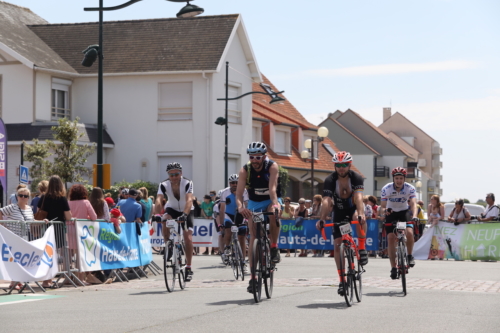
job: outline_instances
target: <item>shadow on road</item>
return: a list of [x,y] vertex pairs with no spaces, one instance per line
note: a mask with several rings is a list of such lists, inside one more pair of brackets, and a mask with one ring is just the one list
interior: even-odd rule
[[405,297],[405,296],[402,292],[388,291],[390,292],[380,293],[370,293],[362,294],[369,297],[375,296],[373,297]]
[[255,303],[253,299],[246,299],[242,300],[232,300],[222,301],[211,303],[207,303],[207,305],[211,305],[220,306],[235,304],[236,305],[248,305],[253,304]]
[[298,308],[305,309],[346,309],[348,308],[345,302],[342,302],[338,303],[316,303],[304,305],[300,305],[296,307]]
[[222,264],[219,265],[215,265],[206,267],[196,267],[197,271],[199,269],[219,269],[228,267]]
[[155,291],[143,292],[130,294],[128,295],[138,296],[147,295],[166,294],[170,293],[166,290],[162,290],[164,291]]

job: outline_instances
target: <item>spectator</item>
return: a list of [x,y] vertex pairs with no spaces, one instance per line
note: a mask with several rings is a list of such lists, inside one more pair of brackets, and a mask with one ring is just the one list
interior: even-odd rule
[[[115,204],[114,200],[110,197],[108,196],[109,197],[105,197],[104,201],[105,199],[106,202],[108,206],[109,210],[113,209],[115,205]],[[107,194],[109,194],[108,192]]]
[[141,203],[143,203],[144,204],[146,209],[145,214],[145,221],[149,221],[152,215],[153,209],[152,211],[153,206],[153,202],[148,196],[148,191],[146,187],[142,187],[138,189],[141,195]]
[[214,201],[212,201],[212,197],[215,198],[215,196],[207,195],[204,196],[204,201],[201,205],[201,213],[203,218],[210,219],[212,218],[213,212]]
[[201,210],[202,210],[200,205],[196,197],[193,196],[194,215],[195,218],[197,218],[201,217]]
[[318,219],[320,218],[321,209],[322,201],[322,196],[318,194],[313,197],[313,202],[312,209],[311,218]]
[[[62,221],[62,222],[71,220],[72,216],[66,195],[66,191],[64,186],[59,176],[54,175],[50,177],[48,183],[48,187],[46,193],[41,196],[37,206],[38,209],[41,209],[47,212],[47,220],[52,221]],[[59,248],[63,246],[62,245],[57,247]]]
[[440,199],[438,195],[433,195],[431,198],[431,202],[428,207],[428,222],[431,223],[431,227],[437,225],[439,221],[439,220],[444,218],[444,206],[440,201]]
[[312,200],[308,200],[310,199],[306,200],[305,201],[305,207],[307,210],[306,216],[304,217],[309,218],[310,218],[312,214]]
[[[308,213],[307,209],[305,205],[305,199],[300,197],[299,202],[299,207],[295,210],[294,215],[294,217],[296,220],[295,226],[298,227],[302,225],[303,221],[303,219],[307,217],[307,213]],[[307,257],[307,249],[303,249],[305,250],[301,250],[301,252],[298,257]]]
[[119,207],[122,202],[123,201],[129,198],[129,189],[125,187],[120,187],[120,194],[117,201],[117,205],[115,206]]
[[458,225],[465,222],[470,220],[471,218],[470,214],[466,208],[464,206],[464,201],[463,199],[460,199],[456,200],[454,209],[451,212],[448,218],[448,220],[456,225]]
[[136,201],[141,207],[141,222],[145,222],[146,220],[146,214],[147,210],[146,206],[142,201],[142,195],[140,191],[138,191],[138,195],[136,197]]
[[209,192],[209,196],[211,197],[211,201],[215,201],[216,195],[216,191],[213,190]]
[[24,184],[19,184],[16,188],[15,192],[11,194],[11,196],[9,198],[8,205],[17,203],[17,191],[21,188],[26,188],[26,185]]
[[90,203],[95,212],[97,219],[102,219],[109,222],[110,220],[109,207],[107,202],[108,201],[104,199],[104,195],[102,189],[99,187],[94,187],[91,193],[89,200]]
[[484,222],[495,221],[498,219],[499,214],[499,210],[498,206],[495,205],[495,197],[493,193],[488,193],[486,196],[486,201],[488,205],[487,206],[485,210],[485,213],[482,213],[481,216],[478,216],[477,220],[480,221]]
[[132,188],[127,192],[128,198],[124,200],[120,200],[121,204],[119,208],[121,212],[124,216],[126,222],[134,222],[141,223],[142,209],[140,204],[135,201],[138,195],[138,191]]
[[372,214],[371,218],[374,219],[378,218],[377,217],[378,211],[377,199],[375,196],[371,195],[369,196],[368,197],[368,205],[370,205],[372,209]]
[[371,218],[372,215],[373,217],[373,212],[372,207],[369,203],[368,196],[364,195],[366,196],[363,196],[364,210],[366,220],[367,219]]
[[[291,205],[290,207],[291,200],[290,197],[285,197],[284,200],[284,207],[280,212],[280,217],[278,218],[285,220],[289,220],[293,218],[294,216],[294,209]],[[290,257],[290,249],[287,249],[286,257]]]
[[38,207],[37,206],[41,196],[44,195],[47,190],[48,186],[48,181],[44,180],[38,184],[38,192],[39,192],[36,197],[32,199],[31,205],[33,212],[35,215],[38,209]]

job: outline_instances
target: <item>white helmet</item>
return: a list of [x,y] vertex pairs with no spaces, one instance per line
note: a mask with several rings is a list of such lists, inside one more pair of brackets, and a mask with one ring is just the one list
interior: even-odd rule
[[166,170],[168,173],[171,170],[178,170],[182,171],[182,165],[180,163],[176,162],[172,162],[167,165]]
[[228,181],[229,182],[237,182],[239,178],[239,175],[237,174],[233,174],[229,176]]
[[265,144],[261,142],[253,142],[251,143],[250,143],[247,149],[247,154],[257,154],[259,153],[264,154],[267,152],[267,148]]

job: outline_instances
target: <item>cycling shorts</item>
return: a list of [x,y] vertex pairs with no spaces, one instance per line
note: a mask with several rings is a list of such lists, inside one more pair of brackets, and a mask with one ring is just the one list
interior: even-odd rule
[[[187,216],[187,220],[188,221],[180,223],[183,230],[189,230],[194,231],[193,226],[194,226],[193,222],[194,216],[194,211],[192,210]],[[169,207],[166,208],[166,213],[172,217],[172,219],[176,219],[181,216],[184,212],[179,212]]]
[[[246,235],[247,229],[248,229],[246,225],[239,225],[238,228],[238,234],[239,236],[243,236]],[[225,219],[224,223],[224,227],[225,229],[229,229],[233,226],[235,225],[232,220],[226,219]]]
[[[414,227],[413,222],[411,222],[408,214],[409,212],[408,210],[405,210],[397,212],[394,211],[386,217],[386,221],[384,223],[406,222],[407,222],[407,228],[412,228]],[[393,225],[388,226],[384,225],[386,232],[386,234],[393,233],[395,226]]]
[[[356,211],[356,207],[351,207],[351,208],[340,210],[334,209],[333,221],[337,223],[340,222],[344,221],[347,219],[350,221]],[[342,237],[339,225],[334,225],[332,229],[332,231],[334,239],[337,239]]]
[[268,211],[268,207],[271,205],[272,201],[269,199],[264,201],[259,202],[250,200],[248,202],[248,209],[253,212],[266,212]]

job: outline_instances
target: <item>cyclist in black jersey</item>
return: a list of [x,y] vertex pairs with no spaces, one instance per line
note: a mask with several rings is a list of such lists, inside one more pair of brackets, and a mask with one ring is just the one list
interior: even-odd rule
[[[328,215],[333,211],[333,218],[334,222],[341,222],[347,220],[358,220],[358,216],[361,217],[358,225],[356,224],[358,239],[358,245],[360,257],[360,264],[364,266],[368,263],[368,256],[365,245],[367,228],[363,201],[364,179],[357,173],[351,170],[352,158],[351,154],[347,152],[342,151],[335,154],[332,159],[335,165],[335,171],[326,178],[324,184],[323,199],[321,213],[321,218],[316,225],[317,229],[320,231]],[[342,277],[342,273],[338,268],[340,264],[340,246],[342,242],[342,238],[339,227],[335,225],[333,228],[335,259],[340,280]],[[338,293],[343,296],[344,290],[340,283]]]

